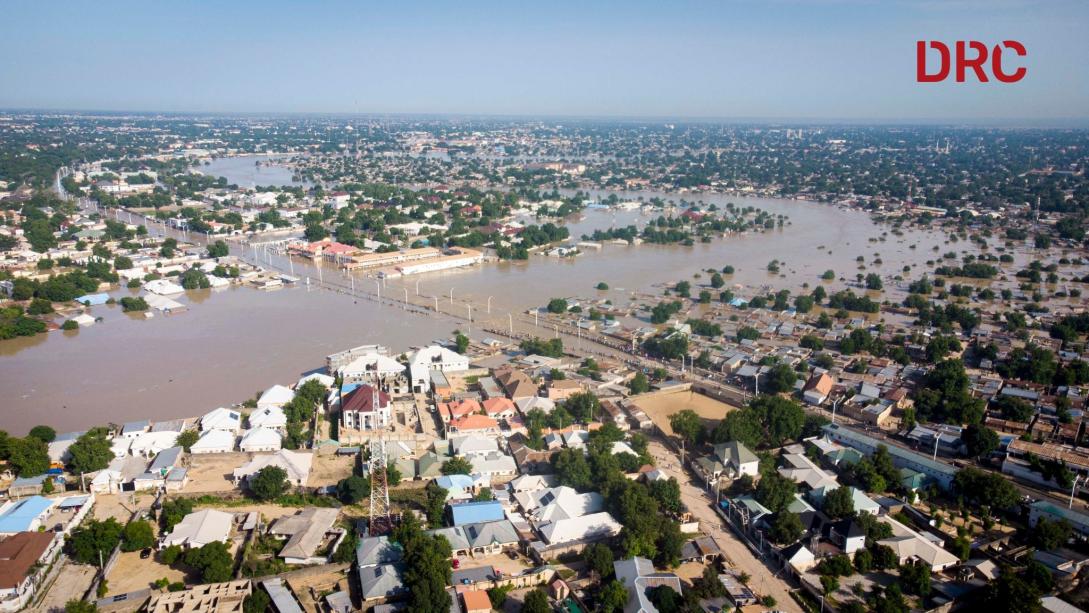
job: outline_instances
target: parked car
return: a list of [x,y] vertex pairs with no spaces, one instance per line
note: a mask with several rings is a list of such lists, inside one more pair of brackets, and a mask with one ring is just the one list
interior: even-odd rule
[[151,557],[152,553],[152,549],[150,548],[146,548],[141,551],[140,555],[140,559],[147,559]]

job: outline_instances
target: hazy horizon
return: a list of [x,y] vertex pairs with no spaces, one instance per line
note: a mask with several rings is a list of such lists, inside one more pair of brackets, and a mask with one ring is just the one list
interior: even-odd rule
[[[334,1],[311,5],[282,2],[144,4],[126,0],[107,5],[66,5],[15,0],[4,7],[10,28],[0,47],[8,62],[0,63],[0,107],[14,111],[210,115],[284,115],[405,116],[687,121],[694,122],[1024,125],[1067,127],[1089,123],[1089,79],[1082,65],[1089,56],[1089,3],[1070,0],[1036,3],[1025,0],[894,0],[886,3],[863,0],[739,0],[683,2],[664,6],[638,1],[617,7],[563,1],[547,5],[512,5],[488,1],[454,6],[429,2],[395,6]],[[1018,83],[915,83],[915,40],[1021,40],[1028,50],[1026,79]]]

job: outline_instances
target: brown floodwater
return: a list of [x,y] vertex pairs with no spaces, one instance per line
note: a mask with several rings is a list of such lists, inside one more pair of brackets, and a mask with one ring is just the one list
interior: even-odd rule
[[[73,333],[58,332],[0,342],[0,428],[19,434],[40,423],[67,430],[144,418],[156,419],[199,415],[215,407],[244,400],[275,383],[293,383],[301,374],[321,367],[326,354],[365,343],[381,343],[397,352],[447,336],[459,323],[448,317],[423,316],[316,287],[319,274],[313,264],[296,259],[291,267],[304,282],[295,287],[267,292],[246,288],[193,292],[177,299],[192,306],[187,312],[148,319],[127,316],[114,306],[93,307],[90,312],[106,321]],[[950,250],[978,252],[969,242],[947,243],[944,233],[906,230],[904,236],[887,235],[885,242],[869,243],[887,231],[863,213],[826,205],[772,199],[705,196],[704,201],[750,205],[789,216],[789,225],[769,232],[731,236],[695,246],[609,245],[576,258],[533,257],[527,262],[487,263],[479,267],[387,280],[381,295],[401,300],[405,290],[414,298],[418,281],[421,296],[440,296],[446,304],[452,288],[456,303],[469,299],[482,306],[492,296],[490,317],[481,306],[474,313],[474,333],[484,318],[505,329],[508,314],[544,304],[550,297],[577,296],[628,301],[633,291],[660,293],[662,284],[687,279],[700,283],[691,275],[707,268],[736,267],[726,286],[788,288],[796,292],[805,281],[814,287],[828,268],[852,281],[856,273],[876,271],[886,278],[886,289],[896,291],[891,280],[906,264],[923,271],[926,261]],[[590,210],[571,226],[574,239],[597,228],[645,223],[659,214],[644,216],[637,211]],[[320,272],[326,283],[351,286],[344,274],[327,266]],[[376,293],[376,281],[356,275],[355,286],[358,293]],[[772,259],[780,260],[780,275],[768,274],[766,267]],[[290,269],[285,256],[270,256],[276,268]],[[867,270],[858,272],[858,255],[865,256]],[[252,250],[236,246],[234,252],[252,257]],[[609,284],[608,292],[593,289],[601,280]],[[837,280],[826,284],[831,291],[845,285]],[[880,266],[869,265],[877,253],[884,263]],[[119,297],[129,292],[121,288],[110,293]]]

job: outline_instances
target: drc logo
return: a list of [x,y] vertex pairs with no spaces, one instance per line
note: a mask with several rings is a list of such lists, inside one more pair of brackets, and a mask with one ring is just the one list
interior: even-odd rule
[[956,41],[952,54],[948,45],[939,41],[916,41],[917,67],[917,83],[933,83],[945,81],[949,77],[951,70],[955,70],[955,80],[959,83],[965,82],[970,70],[976,80],[983,83],[989,82],[988,73],[988,63],[992,76],[1001,83],[1014,83],[1023,79],[1027,72],[1026,66],[1018,66],[1011,70],[1011,55],[1023,58],[1027,55],[1026,47],[1018,41],[1005,40],[989,49],[987,45],[978,41]]

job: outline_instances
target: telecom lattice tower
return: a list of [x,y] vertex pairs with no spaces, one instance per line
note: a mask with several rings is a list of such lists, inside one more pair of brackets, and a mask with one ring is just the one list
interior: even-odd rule
[[371,482],[370,505],[370,535],[375,536],[388,534],[392,527],[388,490],[385,444],[383,438],[373,438],[370,442],[370,476]]

